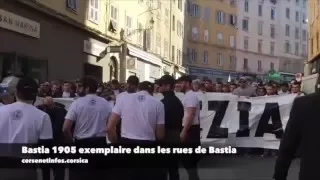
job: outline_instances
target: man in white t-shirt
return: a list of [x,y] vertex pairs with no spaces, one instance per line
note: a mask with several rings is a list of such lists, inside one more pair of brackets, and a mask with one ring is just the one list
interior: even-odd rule
[[[138,77],[133,75],[132,75],[128,77],[126,85],[126,91],[123,92],[117,95],[115,104],[119,101],[121,100],[119,99],[125,95],[133,93],[136,93],[138,88],[139,82],[140,82]],[[119,138],[121,135],[121,119],[119,124],[118,122],[117,130],[117,134]],[[125,99],[124,101],[126,101]]]
[[[190,76],[181,76],[178,81],[180,82],[182,90],[185,94],[183,98],[182,103],[184,107],[183,128],[180,135],[181,142],[193,147],[200,146],[200,103],[198,98],[198,94],[192,90],[192,80]],[[195,180],[199,180],[199,176],[197,170],[197,164],[199,160],[198,156],[194,155],[189,157],[184,158],[183,163],[184,166],[187,170],[190,179]]]
[[[105,128],[110,114],[112,110],[108,101],[103,98],[96,95],[96,93],[98,86],[98,82],[92,77],[88,76],[81,79],[79,83],[79,92],[85,96],[79,98],[72,103],[69,108],[64,123],[63,127],[63,131],[68,138],[73,139],[76,145],[90,147],[90,146],[99,147],[106,145],[106,139]],[[102,171],[89,168],[85,172],[81,171],[75,171],[70,174],[73,178],[82,179],[86,179],[90,177],[93,179],[98,179],[103,173]],[[96,156],[92,156],[90,160],[94,166],[97,163],[103,161]],[[74,131],[72,135],[72,128],[74,124]]]
[[[34,101],[38,92],[38,85],[34,79],[25,77],[19,80],[16,87],[16,103],[6,105],[0,108],[0,143],[5,144],[35,144],[39,143],[42,145],[50,145],[53,137],[51,121],[49,115],[33,106]],[[25,168],[23,169],[0,169],[1,179],[28,180],[32,180],[37,179],[37,175],[36,168],[32,169]],[[22,166],[21,162],[21,158],[26,157],[21,154],[21,147],[19,149],[15,149],[16,145],[10,148],[10,150],[3,147],[0,150],[0,162],[3,164],[11,164],[16,163],[22,167],[25,167],[25,165]]]
[[[108,123],[107,130],[109,140],[114,143],[118,141],[118,137],[116,133],[116,127],[119,122],[121,117],[121,138],[119,142],[125,145],[129,144],[136,145],[153,145],[158,140],[162,140],[164,137],[164,129],[165,119],[164,106],[162,102],[158,99],[152,96],[153,88],[152,83],[148,82],[143,82],[139,84],[139,92],[130,94],[123,95],[123,97],[119,99],[114,107],[110,118]],[[159,179],[160,174],[154,172],[155,168],[146,170],[142,170],[141,168],[137,168],[126,173],[123,173],[134,179]],[[147,158],[138,158],[139,162],[134,162],[141,164],[145,167],[152,167],[153,164],[147,165],[151,161],[146,162]]]

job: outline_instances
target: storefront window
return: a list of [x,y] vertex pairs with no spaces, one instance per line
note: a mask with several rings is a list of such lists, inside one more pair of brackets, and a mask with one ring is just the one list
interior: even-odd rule
[[14,53],[0,53],[0,71],[2,78],[13,75],[25,76],[29,76],[35,78],[40,81],[46,81],[48,78],[48,64],[47,60],[37,59],[37,58],[25,56]]

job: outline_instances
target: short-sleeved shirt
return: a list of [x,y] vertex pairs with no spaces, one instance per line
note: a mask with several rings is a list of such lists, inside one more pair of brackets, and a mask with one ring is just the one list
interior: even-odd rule
[[[198,96],[198,93],[195,92],[190,90],[186,93],[185,94],[183,98],[182,103],[184,107],[184,116],[188,115],[187,114],[186,112],[187,108],[193,107],[196,108],[195,116],[194,116],[192,125],[199,125],[200,123],[200,104]],[[183,125],[185,124],[184,119],[185,121],[185,116],[183,119]]]
[[53,138],[52,126],[51,121],[49,115],[30,104],[19,102],[15,102],[15,103],[3,106],[0,109],[0,143],[10,143],[8,144],[15,143],[37,143],[39,139],[45,140]]
[[68,112],[65,118],[74,122],[75,123],[74,136],[76,139],[80,139],[98,137],[106,137],[105,129],[107,121],[112,109],[108,101],[101,97],[91,94],[79,98],[72,103],[68,110]]
[[113,112],[121,116],[122,121],[121,122],[121,137],[138,140],[148,140],[152,141],[156,140],[155,131],[157,125],[165,125],[165,117],[164,106],[162,102],[154,97],[150,95],[145,91],[140,91],[140,92],[121,95],[121,98],[119,98],[113,109]]

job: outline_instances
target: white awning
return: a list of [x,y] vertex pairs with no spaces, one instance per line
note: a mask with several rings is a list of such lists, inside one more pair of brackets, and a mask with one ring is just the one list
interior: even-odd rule
[[160,66],[162,65],[162,60],[158,57],[141,49],[128,44],[127,46],[129,55],[139,58],[152,64],[154,64]]

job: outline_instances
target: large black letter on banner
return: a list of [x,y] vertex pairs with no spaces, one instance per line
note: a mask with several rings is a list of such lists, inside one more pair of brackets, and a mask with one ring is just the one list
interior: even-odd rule
[[249,112],[251,109],[251,103],[249,102],[238,102],[238,106],[237,108],[239,112],[240,117],[239,118],[239,129],[236,134],[236,137],[248,137],[250,136],[249,121]]
[[225,115],[229,102],[230,101],[208,101],[208,110],[210,111],[214,111],[216,112],[209,130],[208,133],[207,138],[228,138],[228,128],[221,128],[220,126]]
[[[270,133],[275,134],[276,138],[281,139],[283,135],[283,128],[281,120],[279,107],[278,103],[266,103],[265,108],[258,125],[256,132],[255,137],[263,137],[264,133]],[[271,116],[272,124],[268,124]]]

